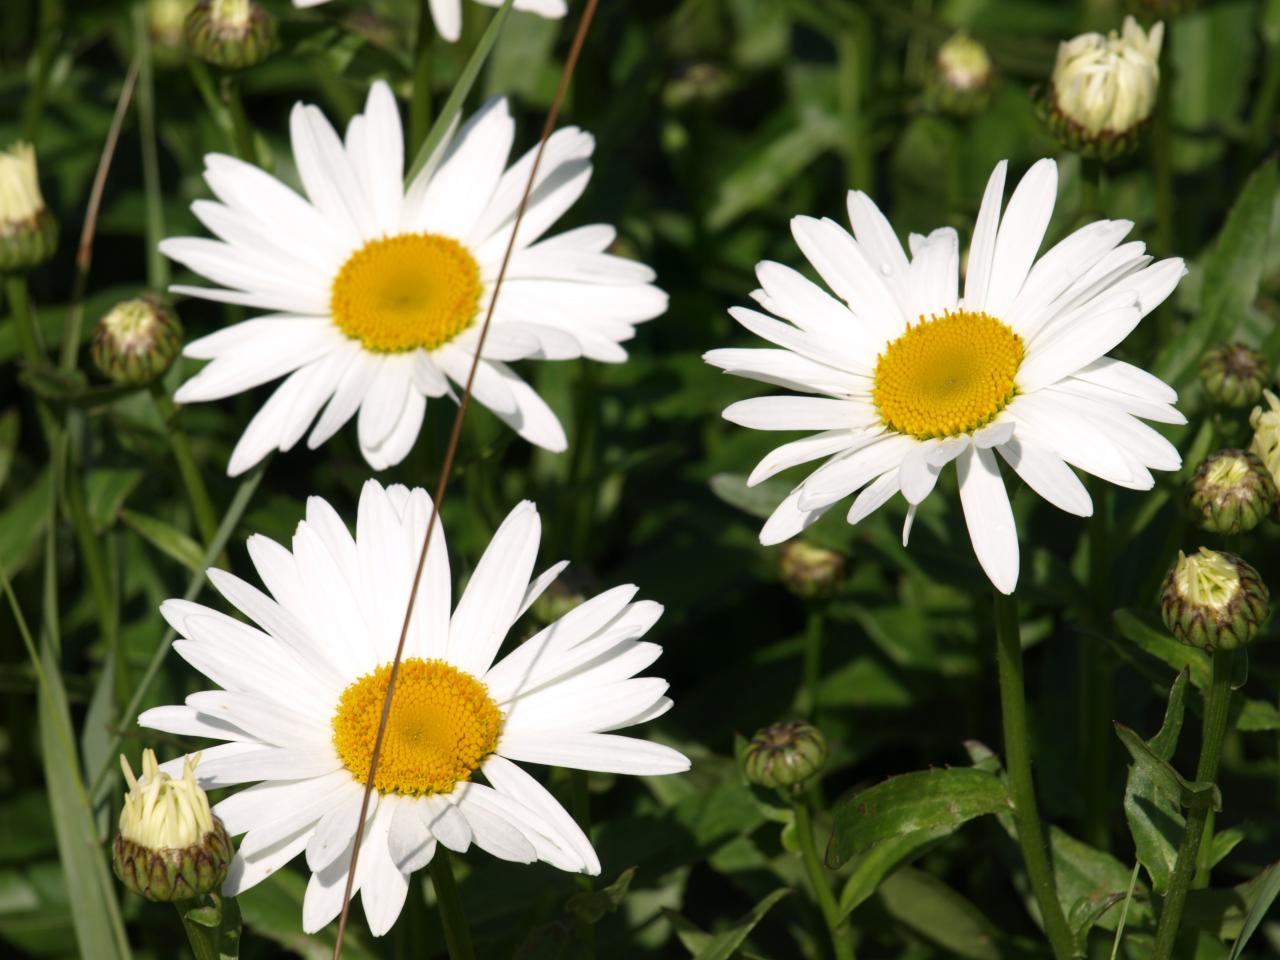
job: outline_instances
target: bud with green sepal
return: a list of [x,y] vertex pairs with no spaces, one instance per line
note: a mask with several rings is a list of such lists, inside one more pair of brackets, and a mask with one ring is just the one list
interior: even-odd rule
[[845,573],[846,563],[845,558],[837,552],[799,540],[792,540],[783,545],[780,551],[778,569],[780,578],[789,591],[802,598],[813,599],[828,596],[837,588]]
[[0,273],[24,273],[48,261],[56,251],[58,235],[57,222],[46,206],[40,188],[35,150],[29,143],[18,142],[0,153]]
[[1280,398],[1268,390],[1263,390],[1263,397],[1267,405],[1266,410],[1259,406],[1254,408],[1250,415],[1249,423],[1254,432],[1249,449],[1258,456],[1266,466],[1276,483],[1280,488]]
[[1188,557],[1180,552],[1178,561],[1165,577],[1161,597],[1161,612],[1164,623],[1179,641],[1206,650],[1231,650],[1249,643],[1269,616],[1269,592],[1255,569],[1237,556],[1200,547],[1199,553]]
[[1159,55],[1163,38],[1163,23],[1157,23],[1147,32],[1131,17],[1126,17],[1121,33],[1086,33],[1060,44],[1051,82],[1038,99],[1038,107],[1043,119],[1064,146],[1086,158],[1108,161],[1131,153],[1137,148],[1143,127],[1156,106],[1159,84]]
[[817,728],[802,721],[790,721],[761,728],[752,738],[742,756],[743,769],[748,781],[756,785],[776,789],[788,789],[798,792],[824,768],[828,755],[828,747],[825,738]]
[[187,16],[185,24],[185,36],[191,51],[203,61],[228,70],[240,70],[256,65],[271,54],[276,44],[276,24],[274,18],[255,0],[201,0]]
[[206,794],[196,783],[195,770],[200,755],[185,760],[182,779],[174,779],[160,770],[154,752],[148,748],[143,755],[142,777],[136,777],[123,755],[120,762],[130,791],[126,794],[113,849],[113,867],[117,877],[131,890],[154,902],[186,901],[220,889],[235,851],[222,821],[212,814]]
[[1225,449],[1209,455],[1198,466],[1187,486],[1188,505],[1198,525],[1209,532],[1233,535],[1249,531],[1274,513],[1277,507],[1277,489],[1272,475],[1260,458],[1253,452],[1236,449]]
[[102,375],[115,383],[140,386],[153,382],[168,370],[181,349],[183,332],[176,314],[154,297],[148,295],[119,303],[100,320],[94,332],[91,353],[94,364]]
[[1200,366],[1200,377],[1207,393],[1214,402],[1231,407],[1241,407],[1256,403],[1261,398],[1263,391],[1271,382],[1272,371],[1261,354],[1241,343],[1227,344],[1223,343],[1206,352]]
[[984,46],[961,30],[948,39],[938,50],[925,92],[927,101],[932,109],[958,116],[968,116],[982,111],[989,105],[997,77],[994,65]]

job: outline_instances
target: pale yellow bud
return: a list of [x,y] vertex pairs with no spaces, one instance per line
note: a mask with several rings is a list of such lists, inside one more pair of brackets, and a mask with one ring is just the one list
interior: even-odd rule
[[46,208],[39,186],[35,150],[29,143],[19,142],[0,153],[0,232],[6,232],[36,220]]
[[198,844],[215,827],[207,795],[196,783],[195,770],[200,754],[184,759],[184,771],[181,779],[174,779],[160,770],[154,751],[147,749],[143,754],[141,778],[135,776],[126,758],[121,755],[121,766],[129,788],[119,820],[119,833],[127,840],[151,849],[184,848]]
[[1086,33],[1060,44],[1051,83],[1054,108],[1086,137],[1120,137],[1133,130],[1149,117],[1156,104],[1159,82],[1159,55],[1163,38],[1163,23],[1156,23],[1148,33],[1131,17],[1126,17],[1120,34],[1112,30],[1108,35]]

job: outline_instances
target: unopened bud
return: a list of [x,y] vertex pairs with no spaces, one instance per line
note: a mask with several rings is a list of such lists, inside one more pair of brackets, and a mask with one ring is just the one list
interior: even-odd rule
[[1211,454],[1200,463],[1187,485],[1188,504],[1198,525],[1207,531],[1231,535],[1250,531],[1274,512],[1277,506],[1277,489],[1271,474],[1258,456],[1250,451],[1230,449]]
[[46,206],[39,185],[36,155],[33,146],[19,141],[0,154],[0,273],[24,273],[49,260],[56,250],[58,233],[56,220]]
[[186,18],[185,33],[188,45],[199,58],[211,64],[229,70],[245,69],[262,61],[273,51],[276,41],[276,24],[274,18],[255,0],[201,0]]
[[163,902],[186,900],[220,889],[235,852],[222,822],[212,814],[205,792],[197,784],[194,771],[200,755],[185,759],[183,777],[175,780],[160,770],[154,752],[148,748],[143,755],[142,777],[136,777],[123,755],[120,763],[130,790],[126,794],[113,851],[113,869],[125,886],[149,900]]
[[930,106],[939,111],[959,116],[970,115],[981,111],[989,104],[996,78],[994,65],[984,46],[962,31],[949,38],[938,50],[926,92]]
[[1254,432],[1249,449],[1258,456],[1266,466],[1280,488],[1280,399],[1268,390],[1263,390],[1263,396],[1268,408],[1255,407],[1250,415],[1249,422]]
[[797,596],[808,599],[827,596],[837,587],[845,572],[845,558],[837,552],[799,540],[792,540],[783,545],[779,554],[779,576],[788,589]]
[[1237,556],[1200,547],[1199,553],[1188,557],[1180,552],[1178,561],[1165,578],[1160,599],[1163,622],[1179,641],[1205,650],[1232,649],[1249,644],[1269,615],[1269,592],[1255,569]]
[[153,297],[145,296],[119,303],[100,320],[95,330],[91,350],[93,362],[102,375],[116,384],[144,385],[157,379],[166,372],[180,351],[182,343],[182,327],[175,314]]
[[1256,403],[1271,380],[1272,372],[1261,354],[1241,343],[1219,345],[1206,352],[1200,366],[1200,377],[1207,393],[1216,403],[1232,407],[1246,406]]
[[744,772],[748,780],[755,785],[776,789],[787,788],[799,789],[822,770],[828,757],[828,748],[825,738],[816,727],[801,721],[791,721],[762,728],[751,739],[742,758]]

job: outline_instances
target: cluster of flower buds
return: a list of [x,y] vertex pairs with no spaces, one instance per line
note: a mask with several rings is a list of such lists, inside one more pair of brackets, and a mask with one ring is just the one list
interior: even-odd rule
[[131,385],[145,385],[157,379],[167,371],[181,349],[183,331],[177,316],[154,296],[144,296],[119,303],[103,316],[95,328],[91,351],[93,362],[103,376],[115,383]]
[[828,747],[825,738],[816,727],[801,721],[790,721],[769,726],[758,730],[749,743],[742,757],[743,770],[749,782],[756,785],[774,789],[788,789],[798,792],[824,768],[828,755]]
[[1041,98],[1040,109],[1048,125],[1063,145],[1085,157],[1109,160],[1128,154],[1137,148],[1142,128],[1156,107],[1159,85],[1159,58],[1163,37],[1163,23],[1157,23],[1147,32],[1131,17],[1126,17],[1120,32],[1082,34],[1060,45],[1050,84]]
[[256,0],[201,0],[186,17],[185,36],[191,51],[202,60],[223,69],[238,70],[254,66],[271,54],[276,44],[276,22]]
[[997,74],[993,63],[984,46],[962,31],[950,37],[937,51],[925,95],[931,109],[957,116],[967,116],[982,112],[989,104],[996,85]]
[[1239,449],[1227,449],[1211,454],[1200,463],[1187,485],[1187,498],[1190,509],[1199,526],[1207,531],[1229,535],[1248,532],[1277,510],[1277,489],[1271,473],[1261,459],[1253,452]]
[[1201,547],[1198,554],[1187,556],[1180,552],[1178,560],[1165,578],[1161,595],[1161,611],[1164,623],[1178,640],[1205,650],[1232,649],[1249,644],[1270,615],[1269,592],[1255,569],[1237,556]]
[[1255,350],[1241,343],[1219,344],[1205,354],[1200,367],[1200,377],[1207,394],[1214,402],[1227,407],[1242,407],[1257,403],[1272,380],[1272,372],[1264,357]]
[[125,798],[113,851],[113,868],[118,878],[130,889],[149,900],[163,902],[188,900],[220,889],[235,851],[223,823],[212,814],[206,794],[196,783],[195,768],[200,756],[186,759],[182,779],[173,779],[160,770],[153,750],[144,750],[141,777],[136,777],[123,755],[120,761],[129,790]]
[[58,233],[57,222],[46,206],[40,189],[35,150],[30,144],[19,142],[0,153],[0,274],[26,272],[49,260],[56,250]]

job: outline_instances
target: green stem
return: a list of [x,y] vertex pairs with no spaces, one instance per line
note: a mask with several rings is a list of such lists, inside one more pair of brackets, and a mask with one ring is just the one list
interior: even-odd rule
[[1280,98],[1280,44],[1273,42],[1267,44],[1266,49],[1263,77],[1257,92],[1250,120],[1249,140],[1251,153],[1255,158],[1261,156],[1266,149],[1271,132],[1276,121],[1278,102]]
[[430,870],[450,960],[474,960],[474,950],[457,885],[452,871],[450,853],[440,846],[431,860]]
[[[1174,230],[1175,222],[1175,209],[1173,159],[1173,140],[1171,126],[1172,94],[1172,68],[1167,61],[1161,73],[1156,110],[1152,119],[1152,146],[1156,201],[1156,226],[1154,247],[1159,255],[1172,254],[1175,244]],[[1169,22],[1166,26],[1166,44],[1170,43],[1168,31],[1173,25]]]
[[[1185,826],[1168,890],[1162,906],[1153,954],[1154,960],[1170,960],[1177,938],[1187,894],[1196,870],[1201,842],[1212,806],[1205,802],[1187,811]],[[1215,783],[1229,713],[1234,650],[1218,650],[1213,655],[1211,680],[1206,699],[1201,749],[1196,776],[1198,782]]]
[[432,112],[431,63],[430,55],[433,32],[433,20],[430,8],[430,0],[420,0],[419,6],[417,32],[412,79],[412,97],[409,109],[409,132],[408,155],[414,155],[424,141],[430,128]]
[[851,931],[847,918],[842,918],[839,907],[825,874],[823,865],[818,855],[814,839],[811,813],[804,797],[792,797],[797,838],[800,845],[802,859],[809,882],[827,927],[831,939],[833,952],[837,960],[851,960],[855,957]]
[[216,930],[198,923],[191,919],[188,915],[191,910],[199,906],[199,900],[175,900],[173,904],[179,915],[195,960],[221,960],[220,954],[216,940]]
[[30,308],[29,295],[25,275],[10,275],[5,278],[4,285],[15,333],[19,354],[29,365],[38,366],[44,362],[46,358],[39,344],[39,337]]
[[1109,627],[1111,606],[1110,499],[1105,485],[1093,484],[1094,509],[1088,527],[1090,622],[1079,643],[1079,664],[1081,741],[1084,770],[1084,832],[1086,841],[1099,850],[1109,850],[1108,788],[1112,731],[1114,668],[1102,636]]
[[187,57],[191,78],[215,123],[222,131],[232,152],[239,155],[233,121],[226,106],[222,101],[215,87],[214,80],[209,68],[196,57]]
[[1081,201],[1079,219],[1084,222],[1095,218],[1100,208],[1100,197],[1103,175],[1103,166],[1101,161],[1095,158],[1081,158],[1080,174],[1081,178]]
[[248,121],[236,76],[228,74],[222,78],[222,94],[231,121],[236,155],[241,159],[251,163],[257,163],[252,129]]
[[1037,808],[1031,769],[1031,761],[1027,722],[1022,653],[1016,598],[995,591],[996,648],[1003,723],[1006,767],[1014,807],[1013,814],[1020,846],[1032,889],[1055,960],[1070,960],[1076,953],[1073,935],[1066,921],[1059,899]]
[[[585,835],[589,835],[590,827],[590,799],[588,787],[588,776],[586,771],[571,769],[569,773],[571,807],[572,815]],[[575,921],[575,931],[581,947],[580,956],[589,960],[596,956],[595,926],[579,915]],[[593,884],[591,877],[581,873],[577,878],[578,889],[584,893],[592,890]]]
[[58,27],[62,16],[60,3],[56,0],[41,0],[40,7],[36,61],[31,90],[26,99],[24,111],[22,137],[26,142],[34,142],[39,131],[53,59],[58,45]]
[[840,113],[846,124],[844,151],[846,163],[846,180],[848,189],[870,190],[873,184],[873,156],[867,112],[873,75],[871,67],[872,41],[870,18],[861,7],[851,4],[849,10],[851,22],[849,28],[841,33],[836,41],[838,68],[838,94]]
[[160,416],[164,423],[177,465],[204,545],[209,546],[216,536],[218,527],[217,518],[201,474],[192,455],[186,434],[175,416],[175,408],[163,384],[159,381],[154,381],[149,388]]
[[819,705],[818,691],[821,677],[822,650],[826,627],[823,609],[819,603],[813,603],[808,610],[805,635],[803,687],[798,710],[810,719],[815,716]]
[[137,3],[134,8],[134,34],[139,66],[137,103],[146,215],[145,219],[148,287],[158,291],[165,289],[169,281],[168,261],[159,251],[159,244],[165,235],[162,195],[157,147],[154,74],[151,37],[147,22],[146,3]]

